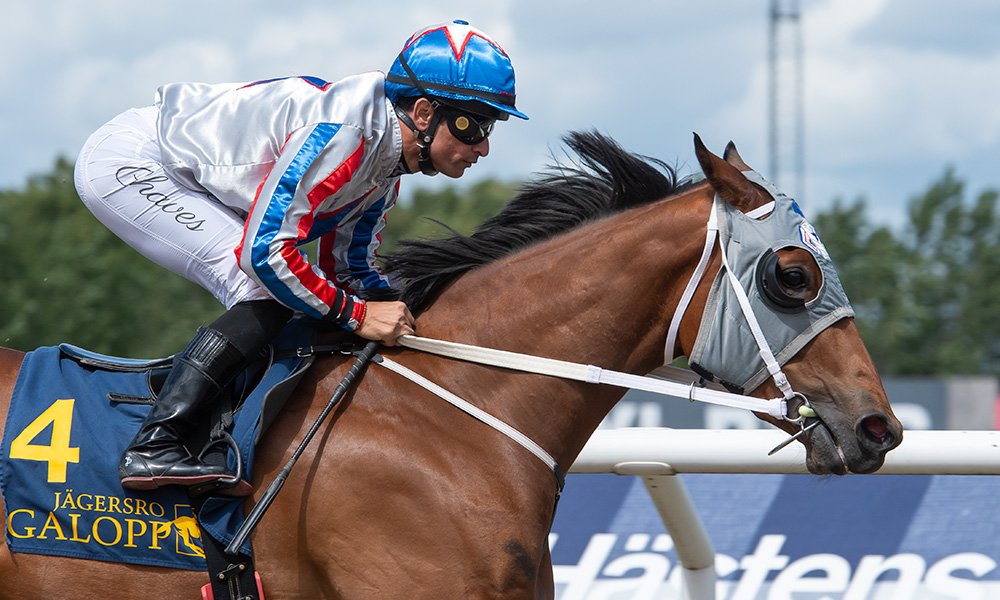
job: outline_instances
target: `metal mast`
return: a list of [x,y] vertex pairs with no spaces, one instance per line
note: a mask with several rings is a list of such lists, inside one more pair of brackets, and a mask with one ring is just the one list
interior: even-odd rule
[[769,137],[770,179],[778,187],[801,202],[803,198],[805,173],[804,158],[804,114],[801,19],[798,0],[771,0],[769,24],[769,62],[770,86],[769,109]]

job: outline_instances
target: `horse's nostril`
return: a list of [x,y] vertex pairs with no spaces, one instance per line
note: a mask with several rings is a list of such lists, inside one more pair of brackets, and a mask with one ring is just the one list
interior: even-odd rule
[[891,433],[885,420],[881,417],[874,415],[864,418],[861,422],[861,429],[868,438],[877,443],[882,444],[890,441]]

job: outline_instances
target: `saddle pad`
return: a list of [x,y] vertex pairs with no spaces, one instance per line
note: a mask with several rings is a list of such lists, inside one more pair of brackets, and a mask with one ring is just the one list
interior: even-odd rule
[[149,395],[145,373],[116,373],[88,368],[64,356],[57,347],[45,347],[26,354],[16,383],[0,449],[0,486],[7,512],[6,541],[12,551],[202,570],[206,569],[193,507],[184,490],[165,488],[149,492],[134,492],[122,489],[117,474],[117,461],[152,405],[109,402],[107,391],[141,397]]
[[[116,372],[80,363],[56,347],[45,347],[26,354],[13,393],[0,450],[0,488],[7,511],[6,540],[11,551],[205,571],[206,565],[202,541],[203,530],[227,544],[243,521],[242,498],[210,497],[197,512],[184,488],[172,486],[151,491],[132,491],[121,488],[117,470],[119,458],[150,410],[152,404],[109,400],[109,391],[117,398],[141,398],[150,396],[145,372]],[[245,478],[249,479],[262,404],[269,388],[299,372],[303,359],[296,357],[274,362],[261,383],[234,415],[232,434],[242,451]],[[285,332],[282,338],[301,338],[302,332]]]

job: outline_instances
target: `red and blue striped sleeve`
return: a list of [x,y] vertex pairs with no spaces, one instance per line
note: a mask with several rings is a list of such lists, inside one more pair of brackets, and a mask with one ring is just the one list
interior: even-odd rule
[[399,183],[398,178],[384,195],[369,204],[365,210],[357,214],[350,222],[340,223],[330,233],[320,237],[319,254],[319,266],[327,273],[336,273],[338,284],[353,292],[358,293],[390,289],[390,284],[377,264],[378,250],[382,243],[381,233],[386,224],[386,214],[394,205],[398,197]]
[[[359,129],[338,124],[320,123],[296,131],[287,139],[278,159],[260,186],[245,225],[243,240],[236,250],[241,269],[268,290],[275,299],[292,309],[314,318],[321,318],[331,313],[338,322],[349,323],[352,316],[361,313],[362,301],[341,288],[317,266],[310,263],[298,246],[309,239],[317,209],[325,200],[339,192],[350,180],[359,167],[364,153],[364,140]],[[338,209],[349,209],[352,203]]]

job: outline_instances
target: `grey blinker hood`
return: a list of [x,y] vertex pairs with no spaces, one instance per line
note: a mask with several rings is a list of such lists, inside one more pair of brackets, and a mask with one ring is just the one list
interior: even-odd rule
[[[724,265],[713,282],[695,343],[689,357],[690,367],[706,378],[718,381],[733,392],[742,393],[755,389],[771,375],[762,355],[767,354],[757,343],[748,320],[754,317],[779,367],[784,365],[819,333],[837,321],[854,313],[831,260],[818,235],[794,201],[783,194],[756,172],[748,171],[743,173],[748,179],[764,188],[775,199],[773,211],[765,217],[756,219],[744,214],[724,201],[716,199],[713,209],[717,211],[720,245],[733,275],[737,278],[749,301],[753,315],[745,315],[736,292]],[[788,247],[799,247],[810,252],[821,269],[823,279],[817,297],[799,308],[780,308],[763,296],[757,276],[758,265],[766,254]]]

